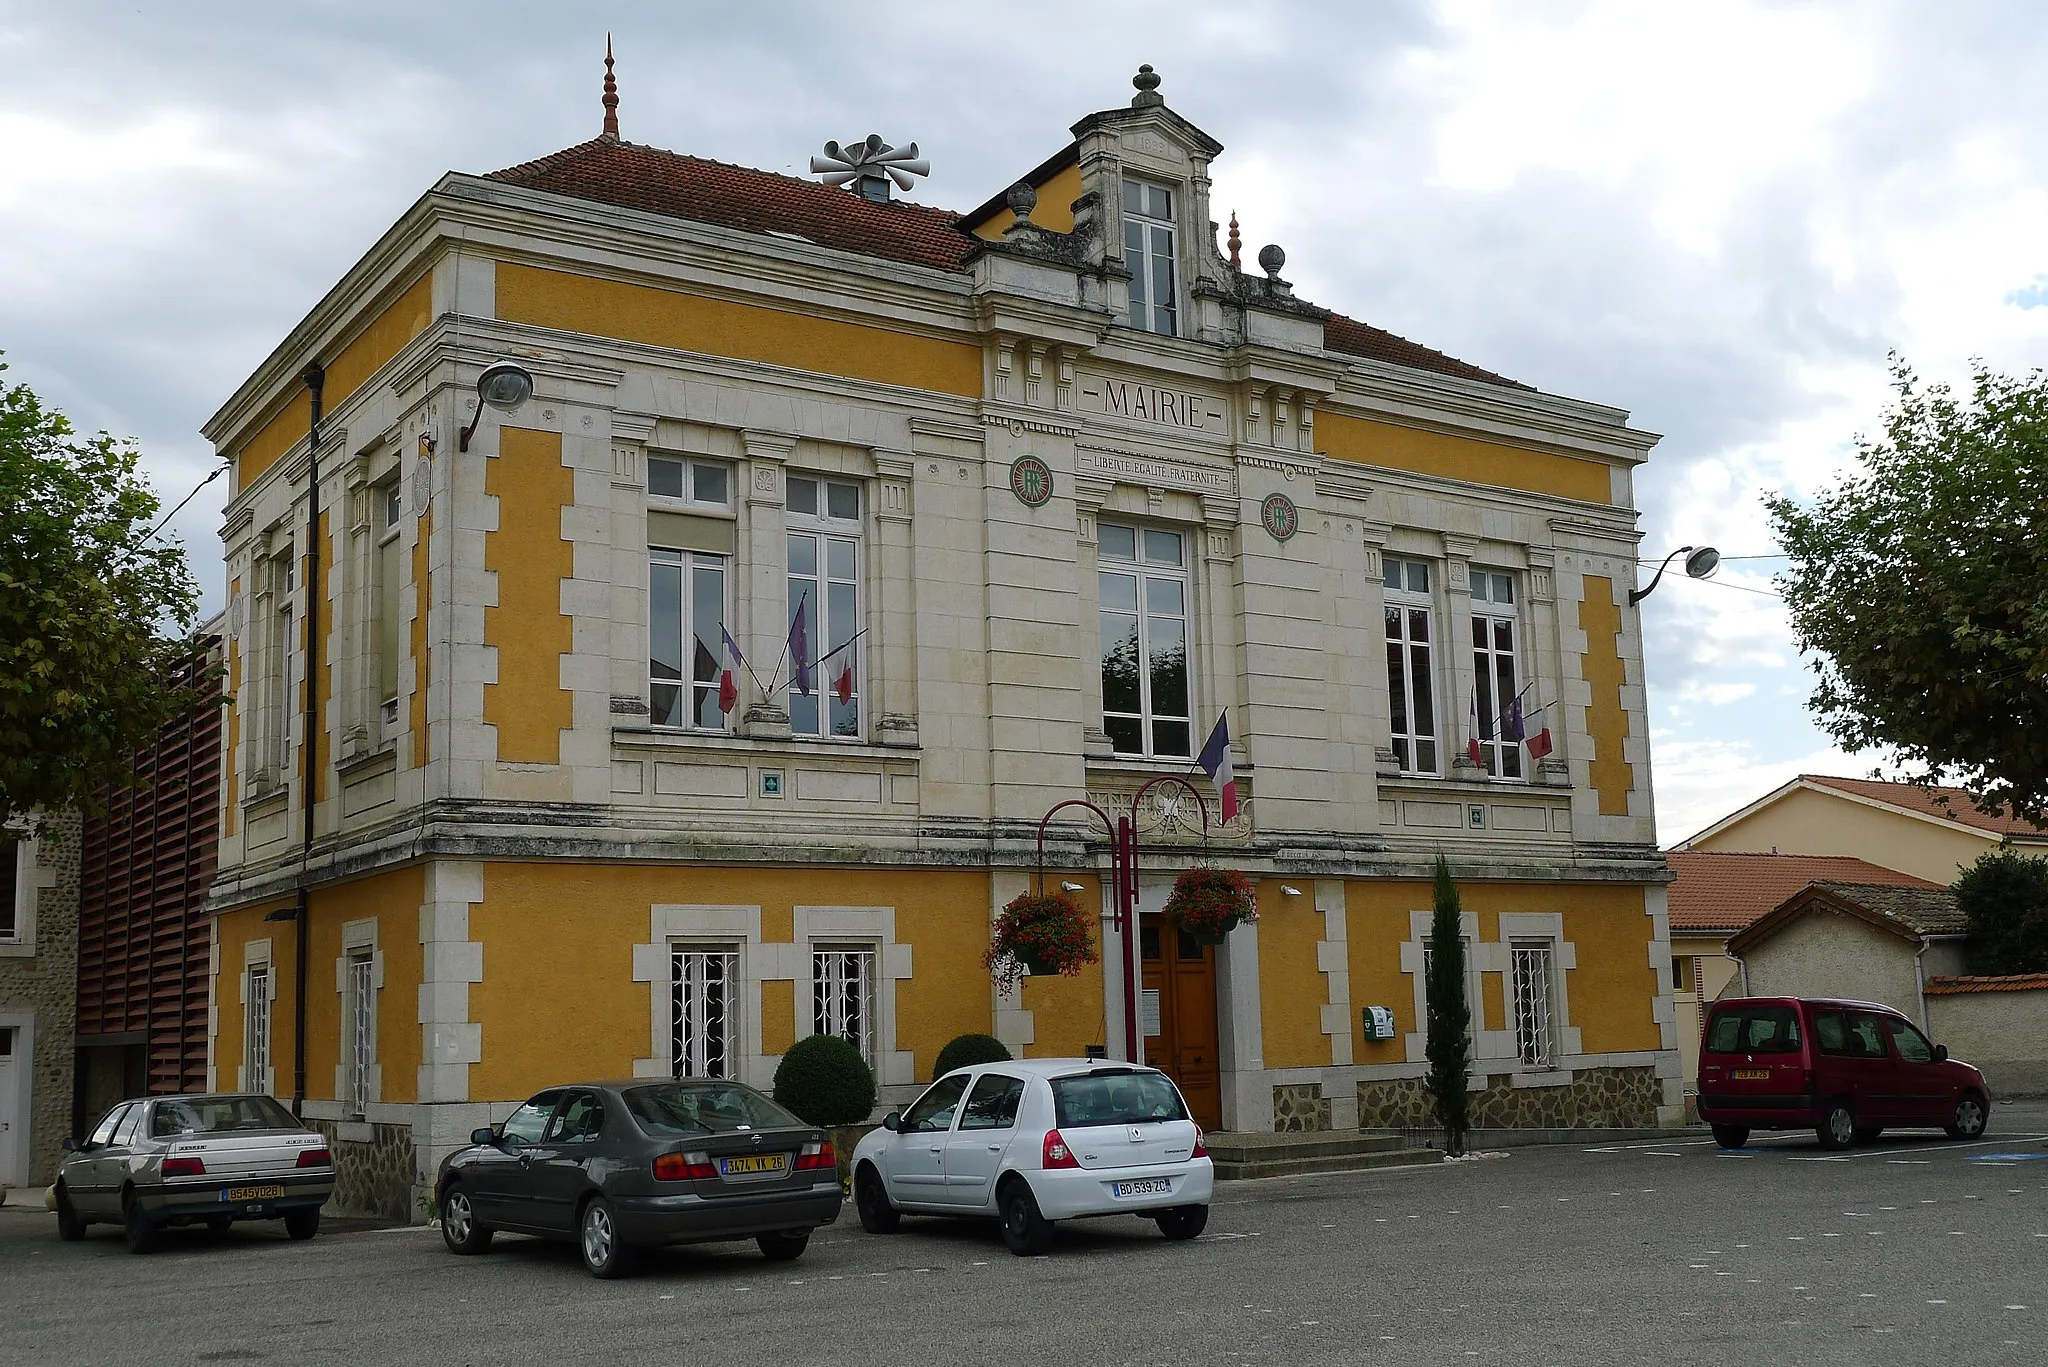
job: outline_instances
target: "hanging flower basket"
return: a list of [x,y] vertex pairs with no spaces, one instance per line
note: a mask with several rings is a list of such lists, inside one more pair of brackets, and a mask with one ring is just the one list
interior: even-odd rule
[[1092,917],[1065,893],[1049,895],[1027,891],[1010,901],[997,917],[983,963],[1006,989],[1014,987],[1027,969],[1032,975],[1078,975],[1084,967],[1099,962]]
[[1164,916],[1201,944],[1220,944],[1239,922],[1257,920],[1255,888],[1249,877],[1237,870],[1197,864],[1179,875],[1164,907]]

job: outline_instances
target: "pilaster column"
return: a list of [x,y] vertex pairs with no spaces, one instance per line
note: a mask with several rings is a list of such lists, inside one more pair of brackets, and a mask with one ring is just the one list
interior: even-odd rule
[[908,453],[875,451],[878,477],[874,500],[877,534],[875,565],[878,572],[870,575],[869,619],[875,640],[866,657],[872,662],[865,686],[873,692],[875,719],[872,739],[883,745],[913,748],[919,745],[915,625],[915,559],[911,489],[915,473],[915,458]]
[[[741,434],[746,459],[742,474],[746,490],[742,539],[746,554],[743,570],[744,594],[735,593],[736,640],[742,641],[763,685],[773,687],[772,672],[786,647],[788,627],[786,596],[787,550],[785,508],[785,466],[797,441],[793,435],[748,429]],[[743,686],[753,695],[742,713],[739,734],[756,739],[789,739],[791,731],[787,708],[780,696],[761,697],[749,678]]]
[[1470,559],[1478,547],[1474,539],[1447,533],[1443,535],[1445,619],[1439,632],[1438,653],[1449,690],[1450,714],[1444,727],[1451,754],[1449,776],[1458,780],[1479,781],[1486,777],[1486,771],[1469,757],[1468,744],[1476,733],[1475,684],[1469,633],[1472,612],[1470,590]]

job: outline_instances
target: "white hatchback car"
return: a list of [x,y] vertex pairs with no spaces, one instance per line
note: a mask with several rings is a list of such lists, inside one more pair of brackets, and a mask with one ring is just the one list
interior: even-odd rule
[[893,1233],[903,1212],[999,1219],[1005,1244],[1021,1257],[1045,1252],[1051,1245],[1055,1221],[1126,1213],[1153,1219],[1169,1239],[1192,1239],[1205,1228],[1215,1177],[1202,1137],[1173,1081],[1154,1069],[1098,1059],[1033,1059],[960,1068],[937,1080],[907,1110],[892,1113],[856,1146],[853,1157],[854,1196],[861,1223],[872,1234]]

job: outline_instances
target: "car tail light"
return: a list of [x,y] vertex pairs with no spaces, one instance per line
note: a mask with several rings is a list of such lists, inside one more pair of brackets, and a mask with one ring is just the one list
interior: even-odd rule
[[837,1159],[835,1147],[831,1141],[805,1143],[798,1155],[794,1167],[799,1170],[837,1170]]
[[205,1176],[206,1170],[202,1159],[194,1158],[168,1158],[163,1161],[161,1167],[161,1175],[165,1178]]
[[669,1153],[657,1156],[652,1167],[657,1180],[674,1181],[715,1179],[718,1172],[705,1153]]
[[1205,1137],[1201,1129],[1197,1125],[1195,1140],[1190,1158],[1206,1158],[1210,1156],[1204,1141]]
[[1042,1146],[1042,1168],[1049,1170],[1078,1168],[1080,1164],[1058,1129],[1052,1129],[1045,1134]]
[[332,1165],[331,1151],[324,1147],[301,1150],[298,1154],[295,1167],[300,1168],[327,1167]]

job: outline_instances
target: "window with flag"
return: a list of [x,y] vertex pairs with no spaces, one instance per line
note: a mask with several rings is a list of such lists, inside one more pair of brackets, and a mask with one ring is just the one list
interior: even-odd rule
[[878,953],[873,945],[816,946],[813,951],[813,1033],[838,1035],[855,1045],[872,1069],[876,1062],[875,990]]
[[733,660],[724,643],[730,558],[710,553],[651,547],[649,553],[650,720],[653,725],[714,730],[725,730],[733,695],[727,683]]
[[792,475],[787,478],[786,512],[788,555],[787,705],[794,735],[854,739],[861,737],[862,676],[860,567],[861,553],[861,488],[853,482]]
[[1180,532],[1101,523],[1098,530],[1099,594],[1099,632],[1105,729],[1117,754],[1190,758],[1193,754],[1189,650],[1189,590],[1186,539]]
[[739,987],[738,953],[735,947],[678,944],[671,947],[672,981],[671,1067],[673,1076],[736,1078],[739,1049],[737,1002]]
[[1434,687],[1433,653],[1434,641],[1430,562],[1383,557],[1384,613],[1392,746],[1401,773],[1435,775],[1441,772]]
[[1471,626],[1474,678],[1475,738],[1480,768],[1495,778],[1523,778],[1524,701],[1517,666],[1518,636],[1514,580],[1508,573],[1474,569],[1470,575],[1472,609]]

